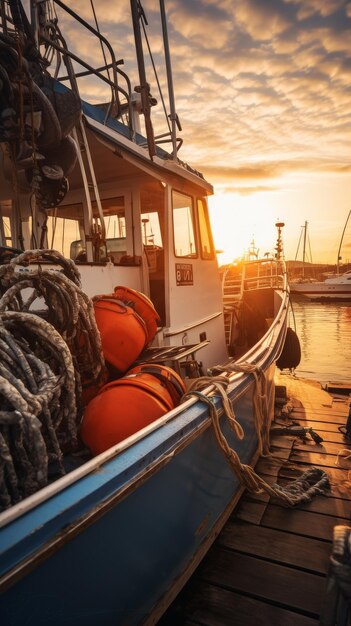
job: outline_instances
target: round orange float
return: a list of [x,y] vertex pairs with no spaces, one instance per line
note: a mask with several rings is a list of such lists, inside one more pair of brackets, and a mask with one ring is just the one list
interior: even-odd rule
[[133,309],[122,302],[113,294],[106,296],[96,296],[93,301],[96,321],[101,337],[102,347],[105,359],[121,372],[125,372],[138,357],[148,342],[148,334],[145,322]]
[[159,379],[148,373],[136,372],[123,377],[104,386],[95,398],[91,400],[85,410],[81,427],[81,438],[94,455],[101,453],[149,424],[166,413],[174,407],[174,402],[169,392]]
[[179,403],[181,398],[185,393],[186,389],[182,378],[172,369],[164,365],[146,363],[137,366],[128,371],[128,375],[138,373],[148,374],[155,377],[167,390],[171,397],[173,402],[173,406],[177,406]]
[[157,325],[160,320],[160,318],[150,299],[145,294],[124,286],[116,286],[114,290],[114,295],[128,306],[134,309],[139,316],[143,319],[146,325],[148,336],[147,343],[151,342],[155,336],[157,331]]

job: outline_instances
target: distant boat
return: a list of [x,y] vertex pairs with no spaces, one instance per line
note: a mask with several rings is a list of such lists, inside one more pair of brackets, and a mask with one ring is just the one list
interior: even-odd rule
[[[312,278],[302,278],[289,281],[290,289],[291,294],[300,295],[309,299],[318,300],[343,301],[347,301],[351,300],[351,270],[340,274],[340,262],[341,258],[340,254],[343,240],[347,225],[351,214],[351,209],[346,219],[342,234],[340,241],[337,258],[337,270],[335,275],[329,276],[323,281],[317,281]],[[307,229],[307,221],[305,225],[304,247],[305,246]],[[303,257],[305,259],[305,251]]]
[[351,300],[351,270],[338,276],[330,277],[323,281],[312,281],[290,282],[290,293],[292,294],[304,296],[310,299],[317,300],[334,300],[347,301]]

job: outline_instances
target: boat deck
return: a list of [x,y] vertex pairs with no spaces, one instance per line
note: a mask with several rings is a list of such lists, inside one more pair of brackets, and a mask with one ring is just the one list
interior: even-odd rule
[[[327,471],[332,486],[329,495],[315,497],[310,503],[290,509],[270,500],[267,494],[253,495],[245,492],[216,541],[186,586],[158,624],[165,626],[269,626],[274,623],[283,626],[313,626],[318,624],[322,602],[326,592],[326,579],[331,551],[334,525],[350,525],[351,503],[351,484],[348,473],[351,468],[351,460],[345,458],[347,452],[338,456],[339,450],[350,449],[338,428],[345,425],[348,413],[348,397],[334,398],[316,383],[279,375],[277,384],[286,386],[293,409],[286,423],[297,422],[302,426],[312,427],[323,439],[323,443],[318,445],[308,437],[306,442],[290,436],[283,435],[271,437],[271,450],[274,455],[289,460],[289,464],[260,459],[255,470],[269,482],[287,483],[310,467],[317,466]],[[282,416],[276,420],[282,424]]]

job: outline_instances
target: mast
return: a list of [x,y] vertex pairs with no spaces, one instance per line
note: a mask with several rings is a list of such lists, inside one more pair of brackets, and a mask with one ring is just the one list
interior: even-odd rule
[[140,26],[140,19],[147,21],[139,0],[130,0],[132,18],[136,52],[140,84],[140,86],[135,90],[140,92],[142,109],[145,121],[145,125],[149,154],[152,159],[156,154],[156,148],[154,134],[151,119],[150,88],[146,78],[145,64],[144,59]]
[[341,248],[344,236],[349,219],[351,214],[351,210],[350,210],[347,217],[342,234],[338,251],[337,260],[337,275],[339,275],[339,261],[340,261],[342,257],[340,256]]
[[169,117],[171,122],[171,136],[173,149],[172,154],[174,160],[177,160],[177,147],[176,126],[181,130],[177,114],[176,115],[172,72],[170,54],[168,35],[167,24],[165,9],[164,0],[159,0],[163,36],[164,50],[166,67],[169,99],[170,113]]
[[307,230],[307,228],[308,222],[306,220],[304,226],[301,227],[301,231],[299,239],[295,257],[295,262],[297,259],[299,251],[302,235],[303,234],[304,235],[303,242],[303,253],[302,274],[303,279],[304,277],[305,264],[306,250]]
[[306,252],[306,246],[307,230],[307,226],[308,222],[306,221],[305,220],[304,230],[303,249],[303,264],[302,275],[304,279],[305,262]]

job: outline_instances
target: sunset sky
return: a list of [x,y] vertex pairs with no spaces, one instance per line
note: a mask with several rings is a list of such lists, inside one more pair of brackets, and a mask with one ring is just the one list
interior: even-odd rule
[[[274,225],[277,219],[285,222],[285,258],[295,258],[302,225],[307,219],[313,261],[335,262],[342,230],[351,205],[351,3],[344,0],[166,0],[177,112],[183,129],[184,144],[178,156],[198,168],[215,187],[215,196],[209,199],[216,246],[226,252],[218,258],[223,263],[243,253],[253,238],[261,253],[272,250],[276,235]],[[124,58],[124,69],[132,78],[132,84],[137,84],[133,54],[133,37],[130,27],[129,0],[95,0],[95,7],[101,31],[112,41],[117,58]],[[161,82],[165,83],[157,0],[144,0],[143,5],[149,23],[148,32]],[[89,35],[76,33],[66,22],[68,37],[85,58],[97,66],[103,64],[101,52]],[[93,24],[90,0],[71,0],[72,8]],[[101,88],[86,80],[82,87],[82,97],[101,101]],[[342,251],[343,260],[351,259],[351,220]],[[153,95],[159,99],[155,82],[150,74],[149,79]]]

